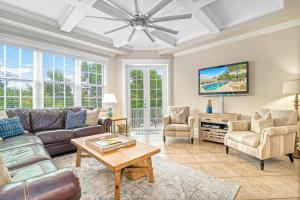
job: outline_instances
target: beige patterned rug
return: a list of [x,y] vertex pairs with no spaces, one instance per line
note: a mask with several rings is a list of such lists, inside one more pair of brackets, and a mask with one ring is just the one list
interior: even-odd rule
[[[208,175],[204,173],[159,157],[154,155],[153,160],[154,175],[155,177],[155,183],[149,183],[146,177],[135,182],[124,177],[122,181],[121,190],[121,199],[124,200],[204,200],[213,200],[217,199],[224,200],[229,200],[234,199],[239,189],[239,186],[218,178]],[[114,188],[114,174],[108,168],[91,158],[83,158],[81,164],[81,168],[75,168],[80,178],[82,193],[82,200],[113,200]],[[54,158],[54,161],[59,168],[74,168],[75,164],[75,153]]]

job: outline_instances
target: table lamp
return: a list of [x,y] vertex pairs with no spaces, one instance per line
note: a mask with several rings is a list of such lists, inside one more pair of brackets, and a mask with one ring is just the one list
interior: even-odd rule
[[[299,106],[299,102],[298,95],[300,92],[300,79],[295,79],[297,80],[293,80],[285,81],[283,85],[283,94],[295,94],[294,106],[295,110],[297,110],[298,112]],[[296,134],[296,141],[294,154],[294,158],[300,159],[300,152],[299,154],[300,149],[300,145],[299,136],[300,133],[298,131],[298,137]],[[299,123],[298,121],[298,127],[299,125],[300,121]]]
[[112,104],[117,103],[117,101],[116,97],[114,93],[107,93],[106,95],[105,93],[102,101],[103,104],[107,104],[108,108],[108,116],[111,117],[113,116],[112,108]]

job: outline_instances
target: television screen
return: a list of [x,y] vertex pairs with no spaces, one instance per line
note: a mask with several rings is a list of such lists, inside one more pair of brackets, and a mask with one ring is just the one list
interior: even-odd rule
[[207,68],[203,68],[198,70],[199,85],[199,95],[220,94],[235,94],[248,93],[248,74],[249,76],[248,67],[248,62],[240,62],[242,63],[237,63],[219,66]]

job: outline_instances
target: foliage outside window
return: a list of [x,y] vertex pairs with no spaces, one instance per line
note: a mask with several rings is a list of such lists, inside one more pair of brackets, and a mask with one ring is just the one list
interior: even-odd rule
[[49,53],[43,52],[42,58],[43,62],[43,70],[44,92],[44,108],[53,108],[72,107],[74,104],[74,83],[75,65],[74,58],[72,58],[60,55],[56,55]]
[[24,48],[14,47],[16,46],[6,45],[0,44],[0,109],[13,108],[32,108],[32,97],[33,67],[33,50]]
[[81,105],[84,107],[90,107],[88,106],[97,107],[102,107],[102,101],[103,81],[103,65],[101,64],[91,62],[83,61],[81,64],[81,89],[82,87],[81,94]]

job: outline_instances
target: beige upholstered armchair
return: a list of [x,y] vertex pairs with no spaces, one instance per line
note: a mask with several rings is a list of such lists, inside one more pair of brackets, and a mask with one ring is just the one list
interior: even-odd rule
[[271,116],[273,121],[273,127],[262,128],[259,134],[252,131],[254,125],[250,121],[234,121],[228,123],[228,132],[224,139],[224,143],[226,150],[227,155],[230,147],[237,150],[260,159],[261,170],[264,170],[264,160],[274,157],[284,155],[288,155],[292,163],[293,161],[293,155],[295,142],[295,138],[297,130],[298,115],[297,111],[287,110],[267,110],[265,109],[258,112],[260,116]]
[[163,136],[164,144],[166,141],[166,136],[171,137],[188,137],[191,143],[193,144],[194,136],[194,123],[195,119],[194,118],[190,116],[190,108],[188,107],[170,106],[168,109],[169,112],[168,116],[163,117],[162,120],[164,124]]

